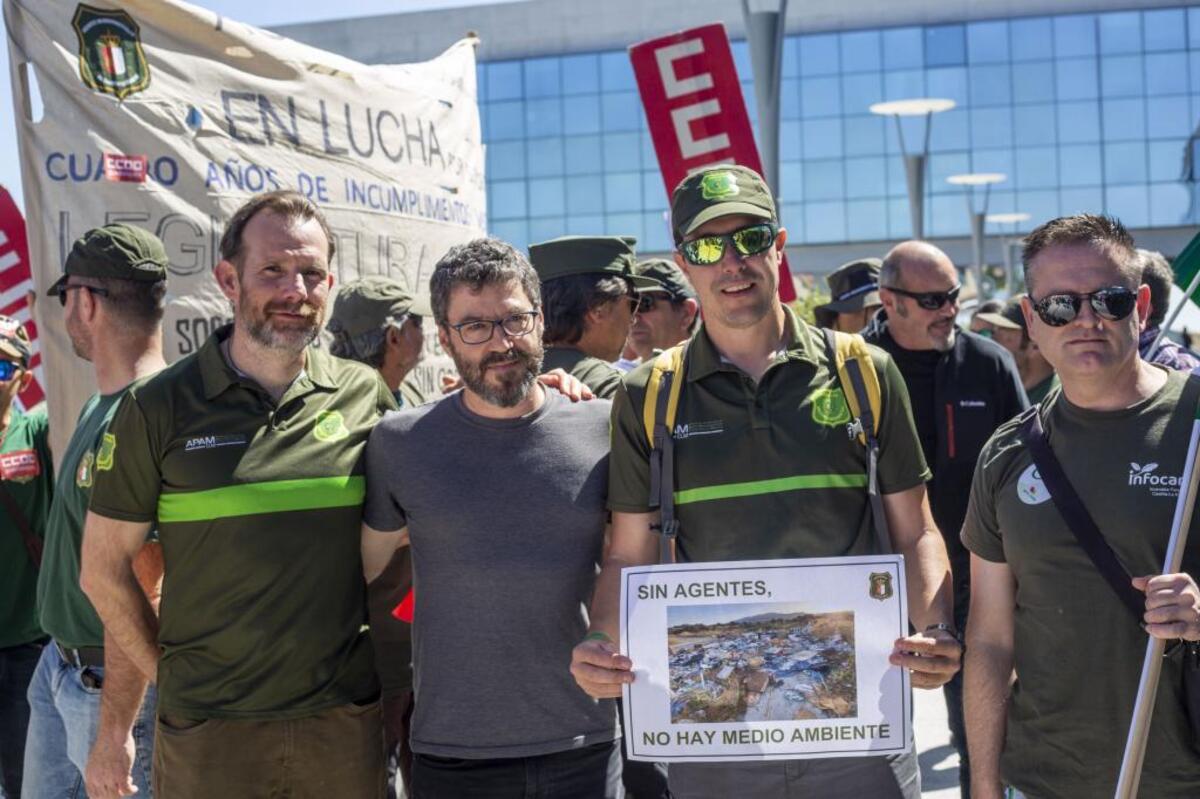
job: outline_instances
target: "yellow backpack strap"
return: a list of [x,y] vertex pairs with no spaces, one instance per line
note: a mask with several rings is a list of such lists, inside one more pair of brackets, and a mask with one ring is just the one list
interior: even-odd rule
[[643,407],[643,423],[650,447],[655,448],[654,430],[659,404],[659,397],[664,381],[664,375],[680,375],[680,379],[670,379],[665,410],[664,423],[668,430],[673,429],[682,383],[682,368],[686,346],[685,342],[661,352],[655,357],[648,382],[645,400]]
[[673,543],[678,531],[678,523],[674,515],[674,475],[673,454],[674,440],[672,436],[684,374],[685,342],[662,352],[656,357],[649,377],[643,409],[643,420],[651,448],[649,463],[650,473],[649,507],[660,510],[660,523],[656,526],[660,543],[660,563],[670,563],[674,561]]

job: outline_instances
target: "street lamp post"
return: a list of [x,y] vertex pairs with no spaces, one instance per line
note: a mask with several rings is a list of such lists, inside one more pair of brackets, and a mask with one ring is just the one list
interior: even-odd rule
[[[1006,275],[1006,282],[1010,297],[1016,293],[1017,277],[1012,251],[1013,247],[1020,239],[1014,240],[1012,236],[1002,233],[1002,246]],[[984,220],[989,223],[1015,226],[1030,219],[1030,214],[1023,212],[988,214]]]
[[[879,115],[892,117],[895,121],[902,155],[904,160],[910,209],[910,216],[913,238],[924,239],[924,221],[923,206],[925,165],[927,160],[933,114],[953,109],[956,105],[953,100],[937,98],[913,98],[872,104],[869,108],[870,112]],[[908,152],[901,117],[924,116],[925,125],[920,152]]]
[[[974,276],[979,297],[983,300],[983,269],[985,262],[984,248],[985,240],[985,223],[991,186],[1007,180],[1007,176],[1001,173],[966,173],[947,177],[947,183],[965,188],[964,194],[969,215],[973,252],[972,272]],[[983,187],[982,209],[976,210],[974,199],[975,188]]]

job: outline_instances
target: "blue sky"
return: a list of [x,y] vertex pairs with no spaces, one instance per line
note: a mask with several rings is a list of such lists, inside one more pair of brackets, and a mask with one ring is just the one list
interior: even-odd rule
[[[353,16],[361,16],[473,5],[493,5],[498,0],[356,0],[349,4],[330,3],[326,0],[257,0],[253,3],[247,3],[243,0],[203,0],[196,4],[237,20],[260,26],[268,26]],[[7,154],[0,161],[0,184],[6,187],[23,208],[20,174],[18,159],[9,70],[8,41],[6,32],[0,51],[0,152]],[[347,6],[353,8],[353,14],[338,13]],[[28,3],[38,0],[23,0]]]

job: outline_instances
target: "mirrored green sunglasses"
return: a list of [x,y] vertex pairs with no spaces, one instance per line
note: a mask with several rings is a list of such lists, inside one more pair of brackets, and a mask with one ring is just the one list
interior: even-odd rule
[[731,243],[736,253],[743,257],[758,254],[772,246],[778,234],[778,226],[768,221],[747,226],[726,234],[709,235],[683,242],[680,249],[686,260],[691,264],[701,266],[715,265],[721,261],[725,254],[727,244]]

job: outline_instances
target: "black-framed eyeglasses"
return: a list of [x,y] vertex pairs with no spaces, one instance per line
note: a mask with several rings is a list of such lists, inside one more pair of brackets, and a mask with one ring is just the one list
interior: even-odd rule
[[506,335],[513,337],[520,337],[533,332],[540,310],[533,310],[512,314],[502,319],[495,320],[487,319],[470,320],[448,326],[456,331],[464,344],[473,345],[483,344],[491,340],[497,327],[501,327]]
[[773,245],[778,234],[778,225],[768,222],[763,222],[750,225],[728,233],[703,236],[683,242],[680,246],[680,250],[686,260],[691,264],[699,266],[708,266],[717,264],[723,259],[727,245],[731,244],[738,255],[745,257],[761,253]]
[[5,360],[0,360],[0,382],[7,382],[13,379],[22,368],[19,364]]
[[1127,318],[1136,307],[1137,294],[1134,290],[1124,287],[1114,286],[1104,288],[1088,293],[1056,293],[1048,295],[1039,300],[1032,300],[1032,307],[1042,322],[1049,326],[1056,327],[1065,326],[1077,318],[1084,301],[1088,301],[1093,310],[1100,318],[1110,321],[1119,321]]
[[61,287],[58,292],[58,298],[61,306],[65,308],[67,301],[67,292],[75,289],[86,290],[90,293],[101,296],[108,296],[110,292],[106,289],[82,284],[69,284]]
[[918,306],[926,310],[938,310],[948,303],[956,303],[962,287],[960,283],[947,291],[937,292],[913,292],[895,287],[887,286],[881,287],[903,296],[913,299]]

